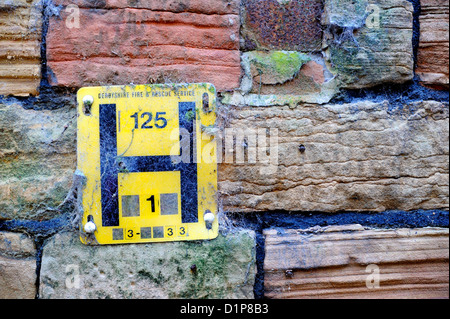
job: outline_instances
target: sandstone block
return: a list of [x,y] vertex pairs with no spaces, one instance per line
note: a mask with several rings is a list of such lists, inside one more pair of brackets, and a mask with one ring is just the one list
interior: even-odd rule
[[255,273],[255,236],[253,232],[243,231],[225,236],[221,235],[217,240],[201,242],[168,243],[149,245],[100,246],[96,247],[82,245],[77,234],[67,233],[59,234],[52,238],[44,248],[42,260],[40,297],[45,299],[62,298],[88,299],[109,298],[117,299],[130,298],[136,299],[211,298],[232,299],[253,298],[253,288]]
[[35,260],[36,250],[33,242],[28,236],[21,234],[6,232],[0,232],[0,299],[34,299],[36,294],[36,258]]
[[19,258],[35,257],[36,251],[34,243],[32,239],[26,235],[17,233],[7,232],[2,231],[0,234],[0,253],[5,256]]
[[280,230],[266,230],[264,234],[266,238],[266,253],[264,261],[266,297],[273,298],[323,299],[327,298],[362,299],[413,299],[448,298],[449,278],[449,233],[448,229],[435,228],[413,229],[367,229],[359,225],[320,227],[303,230],[284,229]]
[[40,48],[42,17],[41,11],[42,7],[39,0],[26,1],[24,0],[18,0],[6,1],[2,0],[0,3],[0,95],[9,95],[22,96],[37,95],[41,77],[40,54]]
[[25,110],[19,104],[0,105],[0,219],[27,219],[40,220],[54,217],[60,213],[55,209],[65,198],[71,186],[73,173],[76,166],[76,110],[65,108],[54,111],[43,111]]
[[[229,90],[239,86],[240,73],[239,40],[239,16],[236,10],[237,1],[211,1],[203,8],[207,1],[142,1],[130,6],[128,1],[91,2],[79,0],[79,26],[72,23],[72,10],[61,10],[59,17],[50,17],[49,31],[47,37],[47,54],[48,66],[51,71],[50,82],[54,85],[69,87],[78,87],[90,85],[135,84],[143,84],[159,82],[211,82],[220,90]],[[61,1],[66,6],[70,1]]]
[[[256,148],[258,156],[254,164],[246,160],[240,163],[233,158],[230,162],[224,155],[223,164],[219,165],[219,193],[225,210],[239,212],[270,211],[309,211],[313,212],[370,211],[433,209],[449,209],[449,150],[448,103],[426,101],[407,104],[400,108],[387,103],[362,102],[338,105],[303,105],[294,109],[287,107],[238,107],[229,109],[226,127],[237,133],[240,128],[244,133],[243,142],[231,144],[236,153],[240,150],[248,159],[249,150]],[[264,162],[258,149],[261,145],[266,155],[266,144],[258,142],[253,146],[246,132],[259,130],[276,130],[278,143],[270,144],[277,147],[268,149],[272,166],[270,172],[263,172],[270,162]],[[264,140],[269,141],[269,136]]]
[[273,0],[244,0],[242,3],[242,26],[241,33],[243,41],[242,45],[242,49],[247,50],[286,50],[312,52],[321,50],[322,36],[322,29],[320,23],[320,18],[323,8],[322,0],[289,0],[285,1]]
[[306,54],[296,51],[250,51],[242,54],[241,63],[244,74],[241,81],[240,89],[236,90],[232,93],[225,93],[221,103],[242,106],[260,106],[287,105],[294,107],[301,102],[322,104],[329,102],[338,90],[338,84],[334,79],[327,66],[324,60],[320,55],[312,54]]
[[423,84],[431,87],[449,89],[449,0],[423,0],[421,4],[420,28],[421,30],[418,55],[418,66],[416,71],[420,78]]
[[120,0],[103,0],[99,1],[85,0],[54,0],[55,5],[61,5],[65,6],[71,4],[77,5],[78,7],[87,8],[121,9],[128,8],[132,8],[145,9],[155,11],[165,11],[177,13],[188,12],[194,13],[215,14],[221,15],[232,14],[239,14],[239,1],[231,0],[192,0],[188,1],[182,0]]
[[336,75],[342,83],[342,87],[353,89],[375,86],[384,83],[403,83],[413,79],[414,71],[414,60],[412,43],[413,27],[413,7],[411,3],[405,0],[326,0],[322,22],[326,29],[324,33],[324,47],[328,60]]

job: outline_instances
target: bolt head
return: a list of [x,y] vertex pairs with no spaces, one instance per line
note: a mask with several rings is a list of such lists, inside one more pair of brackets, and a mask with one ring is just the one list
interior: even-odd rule
[[92,96],[88,95],[84,97],[83,100],[83,104],[86,106],[91,106],[94,102],[94,98]]
[[96,230],[97,229],[95,224],[91,221],[87,223],[86,223],[84,227],[85,232],[88,234],[93,234]]
[[214,214],[210,212],[209,212],[205,214],[204,217],[205,222],[212,224],[214,222],[215,218]]

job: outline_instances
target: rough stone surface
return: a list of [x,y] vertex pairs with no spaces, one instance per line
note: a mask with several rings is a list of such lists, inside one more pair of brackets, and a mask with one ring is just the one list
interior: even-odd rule
[[[239,89],[223,95],[222,103],[240,106],[278,106],[287,105],[294,107],[301,103],[309,103],[324,104],[330,102],[342,88],[353,89],[367,88],[387,83],[402,83],[412,80],[414,75],[414,59],[412,39],[413,33],[413,5],[406,0],[326,0],[322,11],[322,5],[314,1],[257,1],[249,0],[244,2],[242,35],[246,52],[241,57],[243,75]],[[273,17],[273,10],[284,12],[293,6],[315,7],[319,8],[312,14],[317,21],[321,21],[324,31],[320,48],[313,50],[287,45],[261,45],[263,38],[276,38],[283,42],[283,37],[276,32],[300,35],[295,39],[300,40],[303,36],[310,37],[315,24],[311,21],[305,23],[303,15],[287,18],[281,16],[277,19]],[[306,30],[301,32],[289,24],[293,21],[301,24]],[[277,27],[269,27],[273,21]],[[253,22],[257,26],[249,27]],[[289,49],[297,51],[279,51]],[[263,20],[264,14],[269,15]]]
[[421,31],[418,55],[418,67],[416,71],[424,85],[447,89],[449,88],[449,0],[421,0],[421,6],[420,27]]
[[253,84],[253,93],[260,91],[263,95],[262,87],[259,91],[257,84],[270,85],[283,84],[290,80],[298,74],[303,66],[312,59],[307,55],[292,51],[291,52],[285,51],[277,51],[268,53],[259,51],[254,51],[249,53],[244,54],[244,63],[248,63],[247,68],[250,68],[250,72],[252,79],[258,81]]
[[[266,298],[332,298],[361,299],[365,298],[378,299],[395,299],[406,298],[411,299],[440,298],[449,299],[449,230],[440,228],[406,229],[366,229],[358,224],[348,226],[316,227],[304,230],[265,230],[264,234],[266,239],[264,261]],[[379,273],[379,278],[374,277]]]
[[331,66],[338,78],[342,83],[342,87],[353,89],[375,86],[384,83],[403,83],[413,79],[414,71],[414,59],[412,43],[413,29],[413,7],[411,3],[405,0],[325,0],[324,13],[322,17],[322,23],[326,29],[324,33],[324,44],[325,52]]
[[230,108],[227,117],[227,127],[234,129],[278,129],[278,157],[274,155],[273,159],[278,159],[273,171],[266,175],[262,174],[267,165],[258,157],[256,164],[245,162],[239,165],[234,159],[231,163],[224,157],[224,163],[219,166],[219,189],[225,211],[247,212],[262,211],[314,211],[328,212],[351,211],[372,211],[430,209],[449,210],[449,125],[449,103],[425,102],[407,104],[400,108],[387,103],[363,102],[339,105],[304,105],[293,110],[288,107],[244,108]]
[[40,0],[14,0],[8,1],[4,0],[0,0],[0,95],[13,95],[20,96],[37,95],[41,77],[40,54],[40,48],[42,17]]
[[252,51],[242,54],[241,63],[244,73],[241,82],[240,90],[236,90],[232,93],[225,93],[221,103],[242,106],[256,106],[289,105],[293,107],[302,102],[311,103],[328,103],[338,91],[338,84],[334,79],[321,55],[306,54],[295,51]]
[[241,47],[244,51],[249,50],[287,50],[313,52],[321,50],[322,36],[322,29],[320,23],[320,18],[323,8],[322,0],[245,0],[242,3],[242,27],[241,29],[242,41]]
[[64,108],[53,111],[43,111],[25,110],[18,104],[0,104],[0,219],[29,219],[38,220],[52,218],[60,213],[56,208],[65,198],[71,186],[72,176],[76,166],[76,112],[74,108]]
[[0,232],[0,253],[5,256],[17,258],[23,258],[32,257],[36,255],[36,251],[35,246],[32,239],[25,234],[6,232]]
[[[237,1],[224,1],[220,0],[208,1],[184,1],[145,1],[141,2],[117,1],[99,2],[79,1],[79,28],[66,26],[70,20],[71,11],[61,10],[58,16],[50,16],[49,31],[47,37],[47,56],[49,71],[49,80],[52,85],[71,87],[112,84],[144,84],[160,82],[206,82],[213,83],[219,91],[232,89],[238,87],[241,73],[239,50],[239,18]],[[73,3],[69,0],[60,2],[66,5]]]
[[216,14],[222,15],[231,14],[239,15],[239,1],[233,0],[180,0],[110,0],[71,0],[70,2],[67,0],[54,0],[55,5],[64,5],[73,4],[83,8],[96,8],[115,9],[132,8],[145,9],[155,11],[167,11],[177,13],[189,12],[193,13]]
[[6,232],[0,232],[0,299],[34,299],[36,294],[36,258],[35,260],[36,250],[33,242],[28,236],[21,234]]
[[131,298],[135,299],[196,298],[254,298],[253,287],[256,270],[255,263],[255,233],[247,231],[242,231],[225,236],[221,235],[217,240],[201,242],[156,244],[152,245],[134,245],[90,247],[82,245],[77,235],[73,233],[58,234],[47,243],[43,251],[40,288],[40,297],[45,299],[68,298],[96,299],[101,298]]

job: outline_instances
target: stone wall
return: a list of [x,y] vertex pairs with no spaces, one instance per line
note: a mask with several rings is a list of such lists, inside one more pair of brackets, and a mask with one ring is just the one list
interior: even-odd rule
[[[0,298],[397,298],[448,298],[449,124],[448,0],[103,0],[0,0]],[[220,124],[212,130],[220,142],[219,191],[221,235],[215,241],[107,247],[84,247],[77,238],[75,173],[76,167],[76,91],[83,86],[170,83],[180,82],[211,82],[218,90]]]

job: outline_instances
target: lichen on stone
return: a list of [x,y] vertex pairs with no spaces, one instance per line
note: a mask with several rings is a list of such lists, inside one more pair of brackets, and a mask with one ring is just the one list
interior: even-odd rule
[[277,51],[269,52],[253,51],[255,52],[244,53],[248,56],[251,72],[253,77],[260,75],[261,79],[264,84],[282,84],[294,78],[298,73],[303,65],[311,60],[311,59],[308,55],[294,51]]

